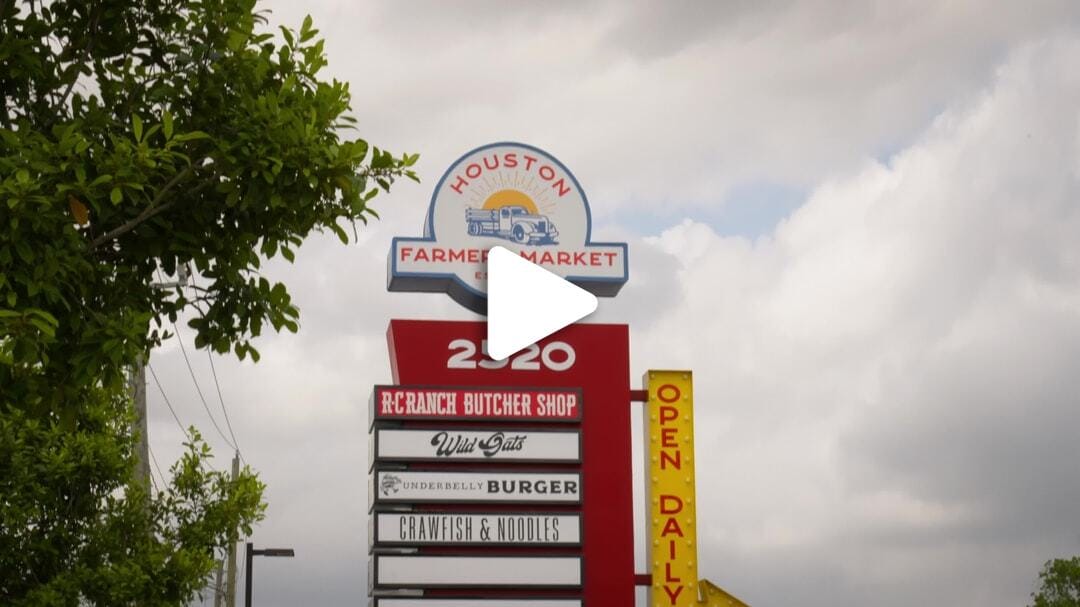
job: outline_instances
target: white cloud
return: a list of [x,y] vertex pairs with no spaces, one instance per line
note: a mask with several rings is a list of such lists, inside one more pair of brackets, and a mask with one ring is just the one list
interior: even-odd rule
[[[646,243],[674,256],[643,272],[678,274],[685,298],[649,331],[636,331],[637,365],[670,365],[669,357],[698,371],[698,456],[718,462],[699,475],[699,504],[710,513],[702,562],[707,569],[742,572],[726,581],[752,604],[780,604],[773,575],[738,565],[746,561],[793,575],[809,552],[820,561],[787,584],[802,591],[801,605],[866,603],[859,586],[886,590],[869,602],[880,605],[942,602],[955,605],[1017,604],[1025,600],[1039,563],[1060,551],[1080,551],[1080,488],[1073,455],[1080,438],[1079,381],[1072,368],[1080,352],[1080,182],[1071,168],[1080,154],[1075,108],[1080,100],[1080,44],[1060,39],[1015,51],[983,94],[943,113],[923,135],[885,164],[873,163],[823,184],[769,239],[721,238],[700,223],[684,222]],[[999,571],[979,578],[985,592],[970,589],[950,559],[963,556],[973,571]],[[821,593],[819,576],[831,571],[838,585]]]
[[[1024,602],[1041,561],[1061,552],[1080,553],[1080,479],[1074,461],[1080,426],[1075,368],[1080,352],[1080,56],[1072,2],[926,5],[863,3],[826,11],[812,4],[724,3],[684,13],[654,4],[577,3],[507,8],[502,4],[347,4],[310,6],[275,3],[273,21],[297,23],[311,9],[327,40],[334,75],[351,82],[363,136],[397,150],[421,151],[425,185],[401,187],[377,206],[384,219],[365,231],[363,245],[343,248],[331,236],[306,243],[295,266],[273,265],[269,273],[287,282],[303,312],[301,334],[262,338],[260,365],[220,361],[218,371],[242,448],[269,484],[270,509],[255,541],[297,547],[292,563],[258,563],[259,604],[344,604],[366,593],[366,407],[371,385],[390,381],[384,334],[389,317],[472,318],[444,296],[385,293],[385,257],[390,235],[418,235],[431,187],[452,160],[475,145],[514,138],[547,148],[574,170],[598,211],[597,237],[631,241],[631,281],[617,299],[603,302],[597,320],[631,323],[634,378],[649,366],[694,368],[696,377],[698,478],[702,573],[754,605],[912,604],[1013,605]],[[807,193],[803,205],[762,237],[725,236],[692,216],[724,203],[726,189],[746,180],[795,185]],[[220,449],[176,350],[166,348],[154,360],[184,422],[197,422]],[[150,385],[154,444],[162,461],[175,454],[179,432]],[[647,239],[619,229],[641,215],[664,219]]]

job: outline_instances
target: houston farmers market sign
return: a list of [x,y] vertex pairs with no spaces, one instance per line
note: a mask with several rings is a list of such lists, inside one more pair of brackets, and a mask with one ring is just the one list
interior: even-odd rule
[[446,292],[461,305],[481,313],[486,310],[487,279],[486,258],[489,248],[499,245],[597,295],[614,296],[628,279],[627,244],[593,242],[591,238],[591,216],[586,196],[569,170],[550,154],[529,145],[508,142],[485,145],[466,154],[452,164],[437,184],[428,209],[422,238],[394,237],[389,257],[389,291]]

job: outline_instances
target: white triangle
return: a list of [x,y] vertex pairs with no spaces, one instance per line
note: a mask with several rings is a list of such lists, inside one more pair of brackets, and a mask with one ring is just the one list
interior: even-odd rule
[[488,356],[495,360],[501,360],[595,311],[598,304],[596,296],[510,251],[498,246],[490,249],[487,260],[488,266],[487,300],[488,314]]

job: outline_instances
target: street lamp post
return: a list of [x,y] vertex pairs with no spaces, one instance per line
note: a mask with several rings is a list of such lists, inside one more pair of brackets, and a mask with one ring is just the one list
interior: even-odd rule
[[281,557],[294,557],[294,549],[288,548],[280,548],[254,549],[252,542],[247,542],[246,547],[245,598],[245,607],[252,607],[252,599],[253,557],[256,556]]

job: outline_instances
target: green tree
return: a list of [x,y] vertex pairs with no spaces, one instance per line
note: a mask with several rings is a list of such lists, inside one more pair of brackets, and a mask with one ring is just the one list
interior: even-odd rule
[[1080,557],[1074,557],[1070,559],[1054,559],[1046,562],[1039,575],[1040,588],[1037,592],[1032,594],[1033,600],[1033,607],[1080,607]]
[[[170,485],[154,491],[132,480],[135,438],[131,432],[132,406],[125,387],[125,369],[169,336],[164,327],[190,308],[197,346],[259,358],[250,341],[266,327],[297,331],[298,312],[284,286],[259,276],[260,263],[279,254],[291,261],[297,246],[313,231],[330,230],[346,243],[357,224],[375,216],[368,203],[400,177],[413,177],[414,154],[397,157],[342,134],[352,126],[348,85],[316,76],[327,60],[309,17],[298,30],[265,31],[266,18],[250,0],[0,0],[0,343],[0,605],[69,605],[182,604],[203,587],[222,548],[263,516],[262,485],[248,469],[234,482],[208,468],[209,450],[194,431]],[[174,275],[179,265],[192,265],[202,279],[196,291],[150,287],[157,274]]]

